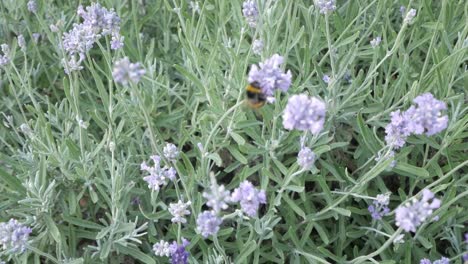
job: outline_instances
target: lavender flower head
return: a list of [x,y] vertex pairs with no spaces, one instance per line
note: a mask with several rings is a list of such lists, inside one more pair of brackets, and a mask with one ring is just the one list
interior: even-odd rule
[[17,41],[18,45],[23,52],[26,51],[26,42],[24,36],[21,34],[17,36]]
[[222,219],[217,216],[215,212],[211,211],[204,211],[203,213],[199,214],[196,221],[197,225],[197,232],[199,233],[205,238],[211,235],[215,234],[219,231],[221,223],[222,223]]
[[[77,14],[85,20],[80,24],[75,23],[69,32],[64,33],[62,43],[62,47],[68,53],[69,60],[63,59],[62,63],[64,64],[66,73],[68,74],[72,71],[81,70],[82,68],[80,65],[85,58],[86,54],[101,37],[111,34],[114,36],[119,36],[120,26],[120,19],[112,9],[108,10],[97,3],[93,3],[92,5],[85,8],[81,5],[78,7]],[[120,39],[116,37],[111,43],[113,50],[124,44],[119,41],[123,41],[123,37]],[[78,55],[79,59],[75,56]]]
[[174,162],[178,158],[179,152],[177,148],[174,144],[170,143],[166,143],[166,145],[163,149],[163,151],[164,157],[170,161]]
[[306,147],[302,147],[299,153],[298,154],[297,162],[299,165],[303,170],[307,170],[311,168],[315,161],[316,156],[315,154],[310,148]]
[[329,84],[331,81],[331,79],[329,75],[325,74],[324,76],[323,74],[322,80],[327,84]]
[[263,49],[264,45],[262,40],[257,39],[255,40],[254,41],[252,45],[252,50],[254,54],[259,55],[260,55]]
[[233,202],[240,202],[241,207],[242,211],[248,215],[248,216],[253,217],[257,215],[257,211],[261,203],[262,204],[266,204],[266,195],[264,190],[259,190],[255,189],[252,183],[246,180],[241,182],[238,188],[233,191],[231,198]]
[[285,74],[279,67],[284,62],[284,58],[278,54],[274,54],[271,58],[265,60],[263,63],[259,63],[259,66],[255,65],[256,64],[252,65],[248,75],[248,83],[256,83],[261,89],[263,94],[267,96],[272,96],[275,89],[279,89],[284,92],[288,90],[291,84],[292,73],[288,70]]
[[435,209],[439,208],[441,204],[440,200],[434,197],[434,193],[427,189],[422,190],[422,196],[421,200],[415,199],[415,197],[412,201],[398,207],[395,212],[396,220],[396,225],[402,228],[407,232],[416,232],[417,227],[419,226],[430,217]]
[[374,48],[375,48],[380,45],[381,41],[382,40],[380,36],[379,36],[375,38],[370,41],[370,43],[373,49]]
[[148,187],[153,190],[158,191],[162,185],[167,185],[167,180],[175,181],[176,173],[174,168],[170,167],[166,167],[161,168],[161,160],[160,156],[154,155],[150,157],[152,158],[154,165],[149,167],[146,162],[142,162],[141,167],[141,171],[146,171],[149,175],[142,178],[148,183]]
[[391,211],[388,207],[389,201],[389,194],[379,194],[373,202],[373,205],[368,206],[368,211],[370,212],[373,219],[378,220],[382,219],[382,217],[386,215]]
[[142,67],[140,63],[131,63],[128,58],[129,57],[124,57],[114,63],[114,67],[112,73],[115,82],[125,85],[129,84],[130,82],[137,84],[140,80],[142,76],[146,73],[146,70]]
[[404,18],[404,22],[409,24],[413,22],[414,18],[416,15],[416,10],[414,9],[410,9],[406,14],[406,16]]
[[186,215],[190,215],[190,211],[186,209],[190,206],[191,202],[189,200],[186,204],[180,200],[179,199],[178,203],[170,203],[169,207],[169,211],[173,218],[171,219],[172,223],[186,223],[187,221],[185,217]]
[[31,13],[36,13],[37,11],[37,4],[35,0],[30,0],[29,2],[28,0],[27,7],[28,11],[33,12]]
[[333,12],[335,9],[336,11],[336,1],[334,0],[317,0],[316,2],[316,6],[317,6],[321,14],[325,14]]
[[395,148],[399,148],[404,145],[408,136],[412,134],[420,134],[424,133],[429,136],[433,135],[440,132],[446,128],[448,124],[448,115],[442,115],[442,111],[447,109],[446,104],[445,103],[434,98],[431,93],[426,93],[416,97],[413,101],[417,106],[411,106],[408,110],[401,112],[398,110],[391,113],[391,122],[385,127],[386,135],[385,139],[387,144]]
[[294,95],[290,97],[287,104],[283,114],[283,124],[284,128],[290,130],[295,129],[303,131],[309,131],[315,135],[319,133],[323,128],[325,120],[325,116],[326,108],[325,103],[318,99],[314,97],[309,98],[306,94],[299,95]]
[[407,137],[412,133],[412,126],[411,128],[412,116],[407,112],[400,113],[400,109],[391,113],[391,121],[385,128],[386,135],[385,139],[388,145],[396,149],[402,147],[406,142]]
[[418,96],[412,101],[417,105],[416,107],[412,106],[407,111],[411,115],[414,122],[412,122],[412,127],[413,133],[417,134],[421,134],[425,132],[426,135],[430,136],[440,132],[446,128],[448,124],[448,115],[442,115],[442,111],[448,109],[445,103],[434,98],[434,96],[430,93],[425,93]]
[[256,25],[259,13],[258,10],[256,3],[255,4],[254,0],[247,0],[245,1],[244,1],[242,6],[243,6],[242,10],[243,14],[247,21],[250,27],[254,28]]
[[230,196],[230,191],[225,189],[224,185],[217,185],[215,181],[212,181],[212,183],[210,187],[210,192],[203,192],[203,197],[208,200],[207,201],[207,206],[211,207],[213,211],[217,213],[228,208],[228,203],[232,202],[231,201]]
[[0,223],[0,243],[4,251],[10,251],[14,253],[21,253],[25,251],[29,236],[32,231],[32,229],[20,223],[15,219],[11,218],[8,222]]
[[190,244],[189,241],[184,238],[182,238],[182,244],[178,244],[175,240],[170,247],[171,255],[171,264],[187,264],[188,260],[189,252],[186,251],[186,247]]
[[111,48],[112,50],[116,50],[121,49],[124,45],[123,40],[124,42],[124,37],[119,34],[118,32],[114,32],[113,34],[112,32],[112,36],[110,44],[111,44]]
[[153,246],[153,250],[156,256],[160,256],[161,257],[165,256],[168,257],[172,254],[171,249],[172,249],[170,245],[167,241],[161,240],[161,241],[154,244]]
[[433,262],[432,262],[428,259],[422,259],[420,260],[420,264],[449,264],[450,262],[449,258],[443,257],[442,258]]
[[6,44],[2,44],[0,45],[3,55],[0,56],[0,67],[6,66],[10,61],[10,49],[8,45]]

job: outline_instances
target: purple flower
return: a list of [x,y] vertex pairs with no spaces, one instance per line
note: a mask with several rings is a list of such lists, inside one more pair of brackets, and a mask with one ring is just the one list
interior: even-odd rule
[[402,228],[407,232],[416,232],[416,228],[429,218],[435,209],[439,208],[441,204],[440,200],[434,197],[434,193],[427,189],[422,190],[422,197],[420,201],[415,198],[414,197],[412,201],[398,207],[395,212],[396,220],[396,225]]
[[450,262],[450,260],[448,258],[444,257],[442,257],[442,258],[433,262],[433,264],[449,264]]
[[160,156],[155,155],[150,157],[152,158],[154,165],[149,167],[146,162],[142,162],[141,167],[141,171],[146,171],[149,175],[142,178],[148,183],[148,187],[153,190],[157,191],[161,188],[159,187],[167,185],[167,180],[171,180],[171,181],[175,180],[176,172],[174,168],[170,167],[171,168],[165,167],[161,168],[161,160]]
[[410,115],[406,112],[401,113],[400,110],[398,110],[391,113],[391,121],[385,128],[386,135],[385,139],[388,145],[396,149],[402,147],[406,142],[407,137],[411,134],[412,130],[411,124],[412,120]]
[[262,40],[257,39],[255,40],[254,41],[252,45],[252,50],[254,54],[259,55],[260,55],[263,49],[264,45]]
[[[120,19],[112,9],[108,10],[99,4],[93,3],[92,5],[85,8],[80,5],[77,11],[78,15],[83,18],[83,22],[79,24],[75,23],[70,31],[63,35],[62,45],[63,49],[67,52],[68,56],[73,58],[67,62],[67,59],[63,59],[66,73],[68,74],[72,71],[80,70],[84,67],[79,66],[85,58],[86,54],[101,37],[112,33],[113,37],[111,44],[111,48],[115,49],[122,45],[123,37],[119,38],[113,36],[119,36],[120,24]],[[79,56],[79,60],[74,56],[78,54]]]
[[259,66],[255,65],[256,64],[252,65],[248,75],[248,83],[256,83],[261,89],[264,94],[268,96],[272,96],[275,89],[279,89],[284,92],[288,90],[291,84],[292,73],[288,70],[285,74],[279,67],[284,62],[284,58],[278,54],[274,54],[271,58],[267,59],[262,63],[259,63]]
[[306,147],[302,147],[299,153],[298,154],[297,162],[301,168],[305,170],[310,169],[310,167],[314,164],[316,156],[315,154],[310,148]]
[[93,3],[85,8],[81,5],[78,7],[77,14],[84,19],[83,23],[91,27],[96,34],[100,34],[104,36],[112,33],[113,32],[119,32],[120,28],[120,19],[114,11],[113,9],[108,10],[100,5],[99,3]]
[[242,211],[246,213],[248,216],[253,217],[257,215],[257,211],[261,203],[262,204],[266,204],[266,195],[264,190],[259,190],[255,189],[252,183],[246,180],[240,183],[239,187],[234,190],[230,199],[234,202],[240,202],[241,207]]
[[295,129],[303,131],[309,131],[316,136],[323,128],[325,120],[325,116],[326,108],[325,103],[317,98],[313,97],[309,98],[305,93],[300,95],[294,95],[289,98],[288,102],[283,114],[283,124],[284,128],[290,130]]
[[124,37],[122,36],[117,32],[116,33],[112,33],[112,36],[110,44],[111,44],[111,49],[113,50],[117,50],[123,47],[124,45],[123,40],[124,42]]
[[6,66],[10,61],[10,50],[8,45],[6,44],[2,44],[0,45],[3,55],[0,56],[0,67]]
[[242,10],[243,14],[247,21],[250,27],[256,27],[256,24],[258,16],[258,9],[256,3],[253,1],[255,0],[247,0],[243,2],[243,6]]
[[170,161],[174,162],[178,158],[179,152],[177,148],[174,144],[170,143],[166,143],[166,145],[163,149],[163,151],[164,157]]
[[10,251],[14,253],[21,253],[25,251],[29,237],[29,235],[32,231],[32,229],[20,223],[15,219],[11,218],[8,222],[0,223],[0,243],[4,251]]
[[207,206],[211,207],[213,211],[217,213],[228,208],[228,203],[232,202],[231,201],[230,196],[230,191],[225,189],[224,185],[217,185],[215,181],[213,181],[210,187],[210,192],[203,192],[203,197],[208,200],[207,201]]
[[405,18],[404,16],[404,21],[405,23],[409,23],[409,24],[413,22],[414,18],[416,15],[416,10],[414,9],[410,9],[406,14]]
[[123,85],[126,85],[131,82],[137,84],[140,80],[142,76],[146,73],[146,70],[142,67],[140,63],[131,63],[127,57],[121,58],[123,59],[118,60],[114,63],[114,67],[112,73],[115,82],[119,83]]
[[426,259],[421,259],[420,262],[420,264],[432,264],[432,262],[428,259],[424,258]]
[[22,34],[17,36],[17,41],[18,45],[21,49],[24,52],[26,49],[26,42],[24,37]]
[[368,211],[370,212],[373,219],[378,220],[382,219],[382,217],[386,215],[391,211],[388,207],[389,201],[389,194],[379,194],[373,202],[373,205],[368,206]]
[[189,241],[184,238],[182,238],[182,244],[178,244],[175,240],[170,246],[171,256],[170,254],[171,260],[171,264],[187,264],[188,260],[189,252],[186,251],[186,247],[190,244]]
[[203,213],[199,214],[196,221],[197,225],[197,232],[201,234],[205,238],[211,235],[215,234],[219,231],[221,223],[222,223],[222,219],[217,216],[215,212],[211,211],[204,211]]
[[448,115],[442,115],[442,111],[448,109],[445,103],[434,98],[434,96],[430,93],[425,93],[418,96],[412,101],[417,105],[416,107],[412,106],[411,108],[407,110],[412,117],[413,121],[412,126],[413,133],[417,134],[421,134],[425,132],[426,135],[430,136],[440,132],[446,128],[448,123]]
[[324,14],[333,12],[336,8],[336,1],[334,0],[317,0],[316,2],[316,6],[318,7],[321,14]]
[[446,128],[448,124],[448,115],[442,115],[442,111],[447,109],[446,104],[445,103],[434,98],[431,93],[426,93],[416,97],[413,101],[417,106],[411,106],[407,111],[401,112],[398,110],[391,113],[391,122],[386,127],[386,137],[385,137],[387,144],[395,148],[399,148],[404,145],[408,136],[412,134],[420,134],[424,133],[429,136],[433,135],[440,132]]
[[160,256],[160,257],[164,256],[168,257],[172,254],[171,249],[172,249],[170,245],[167,241],[161,240],[161,241],[154,244],[153,246],[153,250],[156,256]]
[[331,80],[330,76],[325,74],[325,76],[324,74],[322,80],[327,84],[328,84],[332,81]]
[[189,200],[186,204],[180,200],[179,199],[178,203],[170,203],[169,207],[169,211],[173,218],[171,219],[172,223],[186,223],[187,221],[185,217],[186,215],[190,215],[190,211],[186,209],[190,206],[191,202]]
[[380,45],[381,41],[381,37],[379,36],[370,41],[370,43],[373,49],[374,48],[375,48]]
[[36,13],[37,11],[37,4],[35,0],[30,0],[29,2],[28,0],[27,7],[28,11],[33,12],[31,13]]

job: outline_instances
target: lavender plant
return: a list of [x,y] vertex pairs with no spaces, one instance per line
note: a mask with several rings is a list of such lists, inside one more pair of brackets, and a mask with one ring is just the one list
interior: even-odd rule
[[[468,181],[466,76],[468,32],[465,1],[353,1],[297,0],[255,1],[23,1],[3,0],[0,5],[0,193],[0,263],[370,263],[465,263],[468,257],[467,236]],[[258,87],[268,103],[258,109],[251,109],[244,103],[247,84]]]

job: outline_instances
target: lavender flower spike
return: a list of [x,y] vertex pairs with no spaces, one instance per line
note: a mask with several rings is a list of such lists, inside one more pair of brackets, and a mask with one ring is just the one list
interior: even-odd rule
[[434,96],[430,93],[425,93],[418,96],[412,101],[418,106],[414,107],[414,106],[407,110],[410,114],[414,121],[412,124],[412,129],[415,134],[421,134],[425,132],[426,135],[430,136],[440,132],[446,128],[448,124],[448,115],[442,115],[442,111],[448,109],[445,103],[434,98]]
[[317,0],[316,2],[316,6],[317,6],[321,14],[325,14],[333,12],[336,8],[336,1],[334,0]]
[[373,205],[368,206],[368,211],[370,212],[373,219],[378,220],[382,219],[382,217],[386,215],[391,211],[388,207],[389,201],[389,194],[379,194],[373,202]]
[[231,198],[233,202],[240,202],[241,207],[242,211],[246,213],[248,216],[253,217],[257,215],[257,211],[261,203],[262,204],[266,204],[266,195],[264,190],[259,190],[255,189],[252,183],[246,180],[240,183],[239,187],[234,190],[232,194]]
[[222,219],[217,216],[215,212],[211,211],[205,211],[198,216],[196,221],[197,225],[197,232],[199,233],[205,238],[211,235],[215,234],[219,231],[221,223],[222,223]]
[[311,168],[315,161],[316,156],[314,152],[309,148],[307,147],[303,147],[298,154],[297,162],[302,169],[307,170]]
[[146,73],[146,70],[142,67],[140,63],[130,63],[128,57],[124,57],[124,58],[119,60],[114,63],[114,67],[112,73],[115,82],[119,83],[126,86],[129,82],[137,84],[140,80],[142,76]]
[[31,228],[25,226],[20,223],[15,219],[11,219],[5,223],[0,223],[0,244],[5,251],[10,251],[14,253],[21,253],[25,251],[27,243],[29,238],[29,234],[32,232]]
[[255,0],[247,0],[243,2],[242,9],[243,14],[247,21],[250,27],[254,28],[256,25],[258,17],[258,9],[256,3],[253,1]]
[[325,116],[326,108],[325,103],[317,98],[313,97],[309,98],[305,93],[300,95],[294,95],[289,98],[288,102],[283,114],[283,124],[284,128],[290,130],[295,129],[303,131],[309,131],[315,135],[319,133],[323,128],[325,120]]
[[182,238],[182,244],[176,244],[178,243],[174,240],[171,246],[170,245],[171,257],[171,264],[187,264],[188,260],[189,252],[186,251],[186,247],[190,244],[189,241],[184,238]]
[[186,209],[190,206],[191,202],[190,201],[186,203],[185,203],[180,200],[179,199],[178,203],[170,203],[169,207],[169,211],[173,217],[172,220],[171,218],[172,223],[186,223],[187,221],[185,217],[186,215],[190,215],[190,211]]
[[402,228],[407,232],[416,232],[417,227],[419,226],[430,217],[435,209],[439,208],[441,204],[440,200],[434,197],[434,193],[427,189],[422,190],[422,196],[421,200],[413,199],[412,201],[408,202],[404,205],[400,205],[395,211],[396,221],[396,225]]
[[228,204],[231,202],[230,195],[230,191],[225,189],[224,185],[218,185],[217,186],[216,181],[212,181],[209,192],[203,192],[203,197],[207,199],[207,206],[211,207],[213,211],[217,213],[228,208]]
[[256,64],[252,65],[248,75],[248,83],[255,83],[261,88],[262,92],[267,96],[272,96],[276,88],[285,93],[289,88],[291,84],[292,73],[288,70],[285,74],[279,67],[284,62],[284,58],[278,54],[274,54],[271,58],[267,59],[262,63],[260,63],[258,67]]

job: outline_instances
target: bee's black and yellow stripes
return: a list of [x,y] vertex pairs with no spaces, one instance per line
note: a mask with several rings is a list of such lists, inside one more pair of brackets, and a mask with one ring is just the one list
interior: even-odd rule
[[266,98],[264,94],[262,92],[260,86],[259,88],[256,84],[250,83],[252,84],[247,85],[246,90],[247,102],[249,106],[256,109],[261,107],[265,104]]

